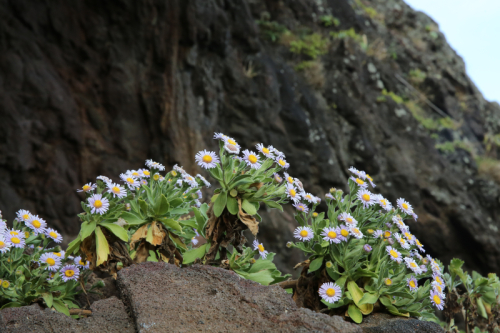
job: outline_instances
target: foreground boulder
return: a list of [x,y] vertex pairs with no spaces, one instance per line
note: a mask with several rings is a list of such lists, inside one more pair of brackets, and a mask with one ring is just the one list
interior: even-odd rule
[[181,269],[173,265],[162,263],[147,262],[129,267],[120,271],[118,275],[118,287],[139,332],[192,332],[196,331],[223,332],[307,332],[315,331],[326,332],[363,332],[357,325],[346,322],[339,316],[328,316],[297,307],[290,296],[279,286],[268,287],[241,278],[233,272],[208,266],[197,265]]

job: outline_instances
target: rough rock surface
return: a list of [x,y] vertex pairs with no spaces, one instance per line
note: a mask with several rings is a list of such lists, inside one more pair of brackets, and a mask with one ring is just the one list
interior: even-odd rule
[[372,315],[365,317],[362,324],[360,325],[364,333],[441,333],[445,331],[437,324],[432,322],[422,321],[410,318],[410,319],[400,317],[396,317],[381,313],[377,313]]
[[[222,131],[249,148],[259,142],[271,144],[286,153],[292,175],[301,178],[309,192],[320,194],[332,187],[344,187],[350,165],[366,170],[378,185],[377,189],[394,202],[399,196],[410,200],[420,218],[418,223],[408,222],[429,253],[446,262],[456,255],[481,272],[500,271],[499,185],[479,175],[473,156],[485,153],[484,138],[500,132],[500,106],[486,101],[466,74],[464,63],[449,46],[434,21],[398,0],[251,0],[88,1],[8,0],[0,2],[0,139],[0,208],[10,221],[18,209],[25,208],[44,217],[66,236],[74,236],[79,230],[80,197],[75,190],[101,174],[117,179],[120,172],[141,167],[148,157],[170,166],[179,162],[191,173],[201,172],[194,164],[194,154],[203,148],[214,149],[213,131]],[[357,42],[331,38],[325,55],[320,55],[312,70],[301,72],[293,68],[308,57],[293,53],[286,41],[272,42],[265,30],[255,22],[266,17],[300,36],[314,32],[326,37],[330,33],[353,28],[366,47]],[[281,254],[277,257],[279,268],[286,270],[301,259],[298,254],[283,247],[292,237],[294,222],[289,213],[281,214],[265,214],[259,239]],[[460,127],[436,130],[433,137],[411,113],[416,105],[424,117],[451,116]],[[435,148],[436,143],[462,142],[461,146],[446,153]],[[339,19],[339,26],[321,24],[320,16],[330,14]],[[401,96],[407,102],[398,104],[389,95],[381,99],[382,88]],[[417,69],[426,76],[410,75]]]
[[281,288],[277,286],[266,287],[252,281],[242,279],[232,272],[214,267],[197,265],[182,269],[170,264],[147,262],[123,269],[119,272],[117,284],[135,322],[136,328],[139,332],[163,332],[167,329],[173,332],[192,332],[196,331],[219,332],[344,332],[363,332],[357,325],[346,322],[340,317],[315,313],[307,309],[297,308],[291,297]]
[[96,332],[123,333],[132,333],[136,332],[123,304],[117,297],[112,297],[107,299],[98,301],[92,304],[91,309],[93,314],[89,317],[78,320],[73,319],[63,314],[46,309],[42,311],[38,304],[19,308],[10,308],[0,311],[0,333],[25,333],[29,332],[52,333],[62,333],[73,332],[77,333]]

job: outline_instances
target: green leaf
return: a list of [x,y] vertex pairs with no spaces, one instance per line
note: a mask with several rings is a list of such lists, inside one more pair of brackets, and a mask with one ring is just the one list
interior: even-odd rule
[[413,297],[413,295],[409,293],[400,291],[395,291],[397,292],[389,292],[385,294],[392,296],[396,296],[405,298],[409,298],[412,299]]
[[386,307],[392,306],[392,303],[389,297],[390,296],[383,296],[379,298],[380,302]]
[[169,232],[169,235],[172,240],[177,246],[185,250],[189,249],[187,247],[178,236],[171,232]]
[[283,212],[283,207],[279,204],[274,201],[264,201],[264,202],[268,207],[273,208],[279,209],[279,210]]
[[52,293],[45,293],[43,294],[42,295],[43,299],[45,303],[49,309],[52,307],[53,303],[53,297]]
[[56,299],[57,300],[53,300],[53,307],[59,312],[64,314],[68,316],[70,316],[69,311],[65,304],[60,300]]
[[359,324],[362,322],[363,318],[362,314],[359,308],[354,304],[350,304],[348,308],[348,312],[349,316],[355,323]]
[[482,297],[480,297],[476,299],[477,304],[477,308],[480,315],[486,319],[488,319],[488,316],[485,307],[483,303]]
[[242,209],[247,213],[250,215],[254,215],[258,212],[257,211],[254,205],[247,200],[245,198],[242,202]]
[[121,214],[121,218],[122,218],[130,225],[137,225],[145,223],[146,221],[135,214],[130,212],[124,212]]
[[[155,251],[151,250],[149,250],[149,257],[147,259],[148,262],[158,262],[158,261]],[[151,227],[150,229],[152,229]]]
[[149,225],[148,228],[147,232],[146,241],[150,243],[151,245],[153,242],[153,223]]
[[[109,245],[100,227],[97,227],[95,231],[96,237],[96,247],[97,257],[96,266],[100,265],[106,261],[109,255]],[[55,309],[59,311],[57,308]]]
[[6,304],[1,307],[0,310],[2,309],[16,307],[20,307],[24,305],[18,302],[10,302]]
[[254,273],[249,273],[239,270],[234,270],[237,274],[246,279],[254,281],[259,283],[263,285],[268,285],[274,281],[274,279],[270,271],[268,270],[262,270],[258,272]]
[[116,224],[112,223],[101,223],[101,226],[105,227],[107,229],[111,232],[116,236],[125,242],[126,242],[129,240],[127,232],[124,228]]
[[173,208],[180,206],[183,202],[184,201],[180,198],[176,198],[170,201],[169,202],[170,207]]
[[227,207],[229,212],[233,215],[234,215],[238,214],[238,210],[239,211],[237,199],[233,198],[235,197],[228,196],[227,199]]
[[159,218],[158,220],[162,222],[165,226],[173,229],[174,230],[181,231],[182,233],[182,228],[178,222],[170,218]]
[[193,209],[197,225],[196,229],[204,236],[204,232],[206,221],[207,223],[207,218],[202,214],[201,207],[199,209],[195,207]]
[[317,270],[322,266],[324,258],[325,257],[321,256],[313,260],[310,264],[309,268],[308,273],[311,273]]
[[81,225],[80,235],[80,239],[83,241],[89,236],[93,233],[96,227],[96,221],[94,220],[90,222],[83,222]]
[[162,194],[159,199],[160,200],[156,200],[155,207],[155,214],[159,217],[160,217],[168,213],[170,206],[168,202],[166,197]]
[[143,200],[142,199],[138,199],[138,202],[142,212],[147,216],[148,214],[149,207],[148,203],[147,203]]
[[372,304],[376,303],[379,298],[379,295],[377,294],[368,293],[364,293],[363,297],[359,300],[358,304],[360,305],[367,304]]
[[78,251],[81,242],[79,234],[76,239],[69,243],[65,255],[66,258],[72,254]]
[[373,304],[367,303],[364,304],[360,304],[360,300],[362,299],[364,295],[362,290],[359,287],[354,281],[349,281],[347,285],[347,288],[349,291],[355,304],[359,307],[360,310],[363,314],[367,315],[373,311]]
[[214,213],[217,217],[221,216],[222,212],[223,212],[225,207],[226,207],[227,196],[227,192],[226,191],[222,191],[217,197],[214,203],[214,207],[213,209]]
[[188,264],[194,262],[196,259],[201,258],[205,255],[206,249],[208,243],[206,243],[201,246],[197,248],[194,248],[188,251],[186,251],[183,255],[183,265]]

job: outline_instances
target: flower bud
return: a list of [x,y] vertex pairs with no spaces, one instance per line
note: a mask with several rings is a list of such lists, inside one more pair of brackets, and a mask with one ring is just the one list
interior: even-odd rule
[[364,251],[368,253],[372,251],[372,248],[369,244],[365,244],[363,247]]
[[371,236],[374,232],[374,230],[372,229],[368,229],[367,231]]
[[122,262],[118,262],[116,265],[116,268],[118,271],[122,269],[123,267],[123,263]]
[[17,269],[19,270],[16,270],[15,274],[16,276],[20,276],[23,275],[23,271],[21,269]]
[[253,257],[250,261],[251,264],[255,264],[256,262],[256,261]]
[[392,285],[393,282],[392,281],[390,278],[386,278],[384,281],[385,285],[389,286]]
[[335,188],[330,188],[330,193],[333,194],[338,190]]
[[292,242],[287,242],[286,246],[287,248],[291,248],[293,244]]
[[331,261],[329,261],[326,263],[326,267],[328,268],[331,268],[333,265]]
[[389,238],[387,239],[389,244],[392,245],[394,244],[394,239],[393,238]]
[[318,215],[318,213],[317,212],[313,212],[312,216],[315,217],[319,216]]

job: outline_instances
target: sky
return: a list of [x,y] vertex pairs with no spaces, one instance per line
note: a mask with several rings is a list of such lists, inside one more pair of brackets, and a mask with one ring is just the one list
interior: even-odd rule
[[404,0],[414,9],[425,13],[438,23],[448,42],[463,59],[466,65],[467,73],[487,100],[500,102],[500,56],[500,0]]

